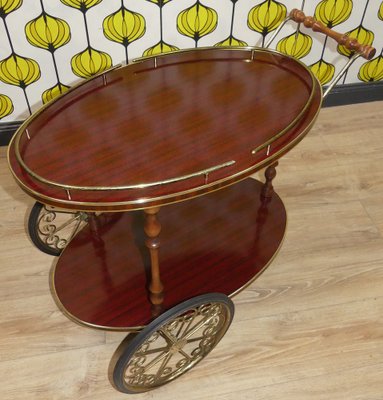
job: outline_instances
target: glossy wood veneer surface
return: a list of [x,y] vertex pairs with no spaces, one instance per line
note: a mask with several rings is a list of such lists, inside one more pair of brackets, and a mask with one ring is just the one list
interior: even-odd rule
[[[301,135],[307,133],[321,105],[321,89],[307,68],[294,59],[268,51],[257,51],[252,59],[250,50],[199,49],[164,56],[150,59],[114,70],[103,76],[93,79],[54,102],[28,123],[23,129],[28,129],[29,141],[25,133],[19,144],[24,161],[34,172],[46,179],[63,184],[83,186],[118,186],[157,182],[190,174],[234,160],[235,164],[210,173],[206,186],[203,176],[145,189],[97,192],[72,190],[70,202],[65,191],[37,182],[20,169],[14,157],[14,142],[10,149],[11,166],[19,180],[34,192],[49,197],[44,202],[59,206],[60,202],[70,206],[75,204],[78,209],[90,209],[94,206],[107,210],[114,203],[130,203],[125,209],[172,202],[214,189],[253,173],[255,165],[280,156]],[[296,123],[284,136],[272,144],[271,148],[252,155],[251,151],[284,129],[296,119]],[[303,113],[312,93],[312,101]]]
[[[276,194],[269,200],[262,202],[260,195],[262,184],[251,178],[236,185],[211,194],[161,209],[159,217],[162,224],[160,254],[161,279],[164,286],[164,296],[163,311],[191,297],[210,292],[232,294],[252,280],[266,267],[278,250],[283,239],[286,226],[286,213],[282,202]],[[74,319],[88,325],[122,330],[145,325],[153,318],[147,290],[150,267],[149,253],[144,245],[142,211],[126,213],[109,213],[100,217],[99,238],[95,237],[87,226],[72,240],[57,261],[53,278],[55,296],[61,308]]]

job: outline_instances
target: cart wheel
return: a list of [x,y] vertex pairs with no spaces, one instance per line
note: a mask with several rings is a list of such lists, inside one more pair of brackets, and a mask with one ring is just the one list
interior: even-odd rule
[[233,302],[225,295],[217,293],[212,293],[199,296],[186,301],[165,312],[153,321],[132,340],[117,361],[113,374],[113,381],[118,390],[125,393],[142,393],[163,385],[175,379],[190,369],[205,357],[217,344],[225,334],[231,323],[234,312]]
[[57,211],[53,208],[48,208],[44,205],[38,202],[36,202],[31,210],[28,222],[28,230],[30,238],[36,247],[43,252],[50,255],[59,256],[69,241],[83,226],[87,220],[87,214],[83,212]]

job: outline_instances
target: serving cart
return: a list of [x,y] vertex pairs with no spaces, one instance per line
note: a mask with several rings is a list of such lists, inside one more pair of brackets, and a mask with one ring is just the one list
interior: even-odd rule
[[[18,184],[37,201],[29,216],[29,232],[32,240],[42,251],[59,256],[52,272],[52,293],[59,307],[71,320],[90,327],[137,333],[121,353],[114,366],[114,386],[123,393],[138,393],[155,388],[176,378],[202,360],[223,337],[233,318],[234,306],[231,298],[257,278],[271,262],[281,246],[286,228],[286,211],[272,184],[278,159],[303,139],[313,125],[322,104],[322,88],[310,70],[298,60],[266,48],[198,48],[138,59],[128,65],[115,67],[73,88],[35,113],[20,127],[9,147],[9,165]],[[324,32],[366,58],[372,57],[375,50],[330,30],[298,10],[293,10],[288,18]],[[264,184],[248,177],[264,167],[266,179]]]

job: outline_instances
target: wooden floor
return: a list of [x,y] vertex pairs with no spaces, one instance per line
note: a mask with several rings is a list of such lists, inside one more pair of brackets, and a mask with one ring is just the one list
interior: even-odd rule
[[[285,202],[289,218],[288,230],[282,250],[268,270],[246,290],[234,298],[236,313],[233,324],[217,348],[200,364],[175,382],[147,394],[137,395],[137,399],[188,399],[327,400],[383,400],[383,102],[367,104],[324,109],[310,135],[281,161],[275,187]],[[57,308],[50,294],[48,278],[53,259],[35,249],[25,233],[25,223],[33,201],[18,189],[6,167],[6,148],[0,148],[0,155],[0,400],[38,400],[67,399],[117,400],[128,397],[112,389],[108,377],[108,366],[112,354],[126,334],[84,328],[68,320]]]

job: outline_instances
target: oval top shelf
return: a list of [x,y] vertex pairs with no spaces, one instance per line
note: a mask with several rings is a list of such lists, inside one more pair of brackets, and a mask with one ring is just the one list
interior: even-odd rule
[[302,139],[311,127],[321,106],[322,96],[320,85],[308,68],[298,61],[273,51],[255,48],[203,48],[169,53],[136,60],[128,65],[115,68],[80,84],[45,106],[26,121],[13,138],[9,150],[9,162],[13,173],[21,187],[41,202],[64,208],[110,211],[136,209],[170,203],[197,196],[239,181],[280,157]]

